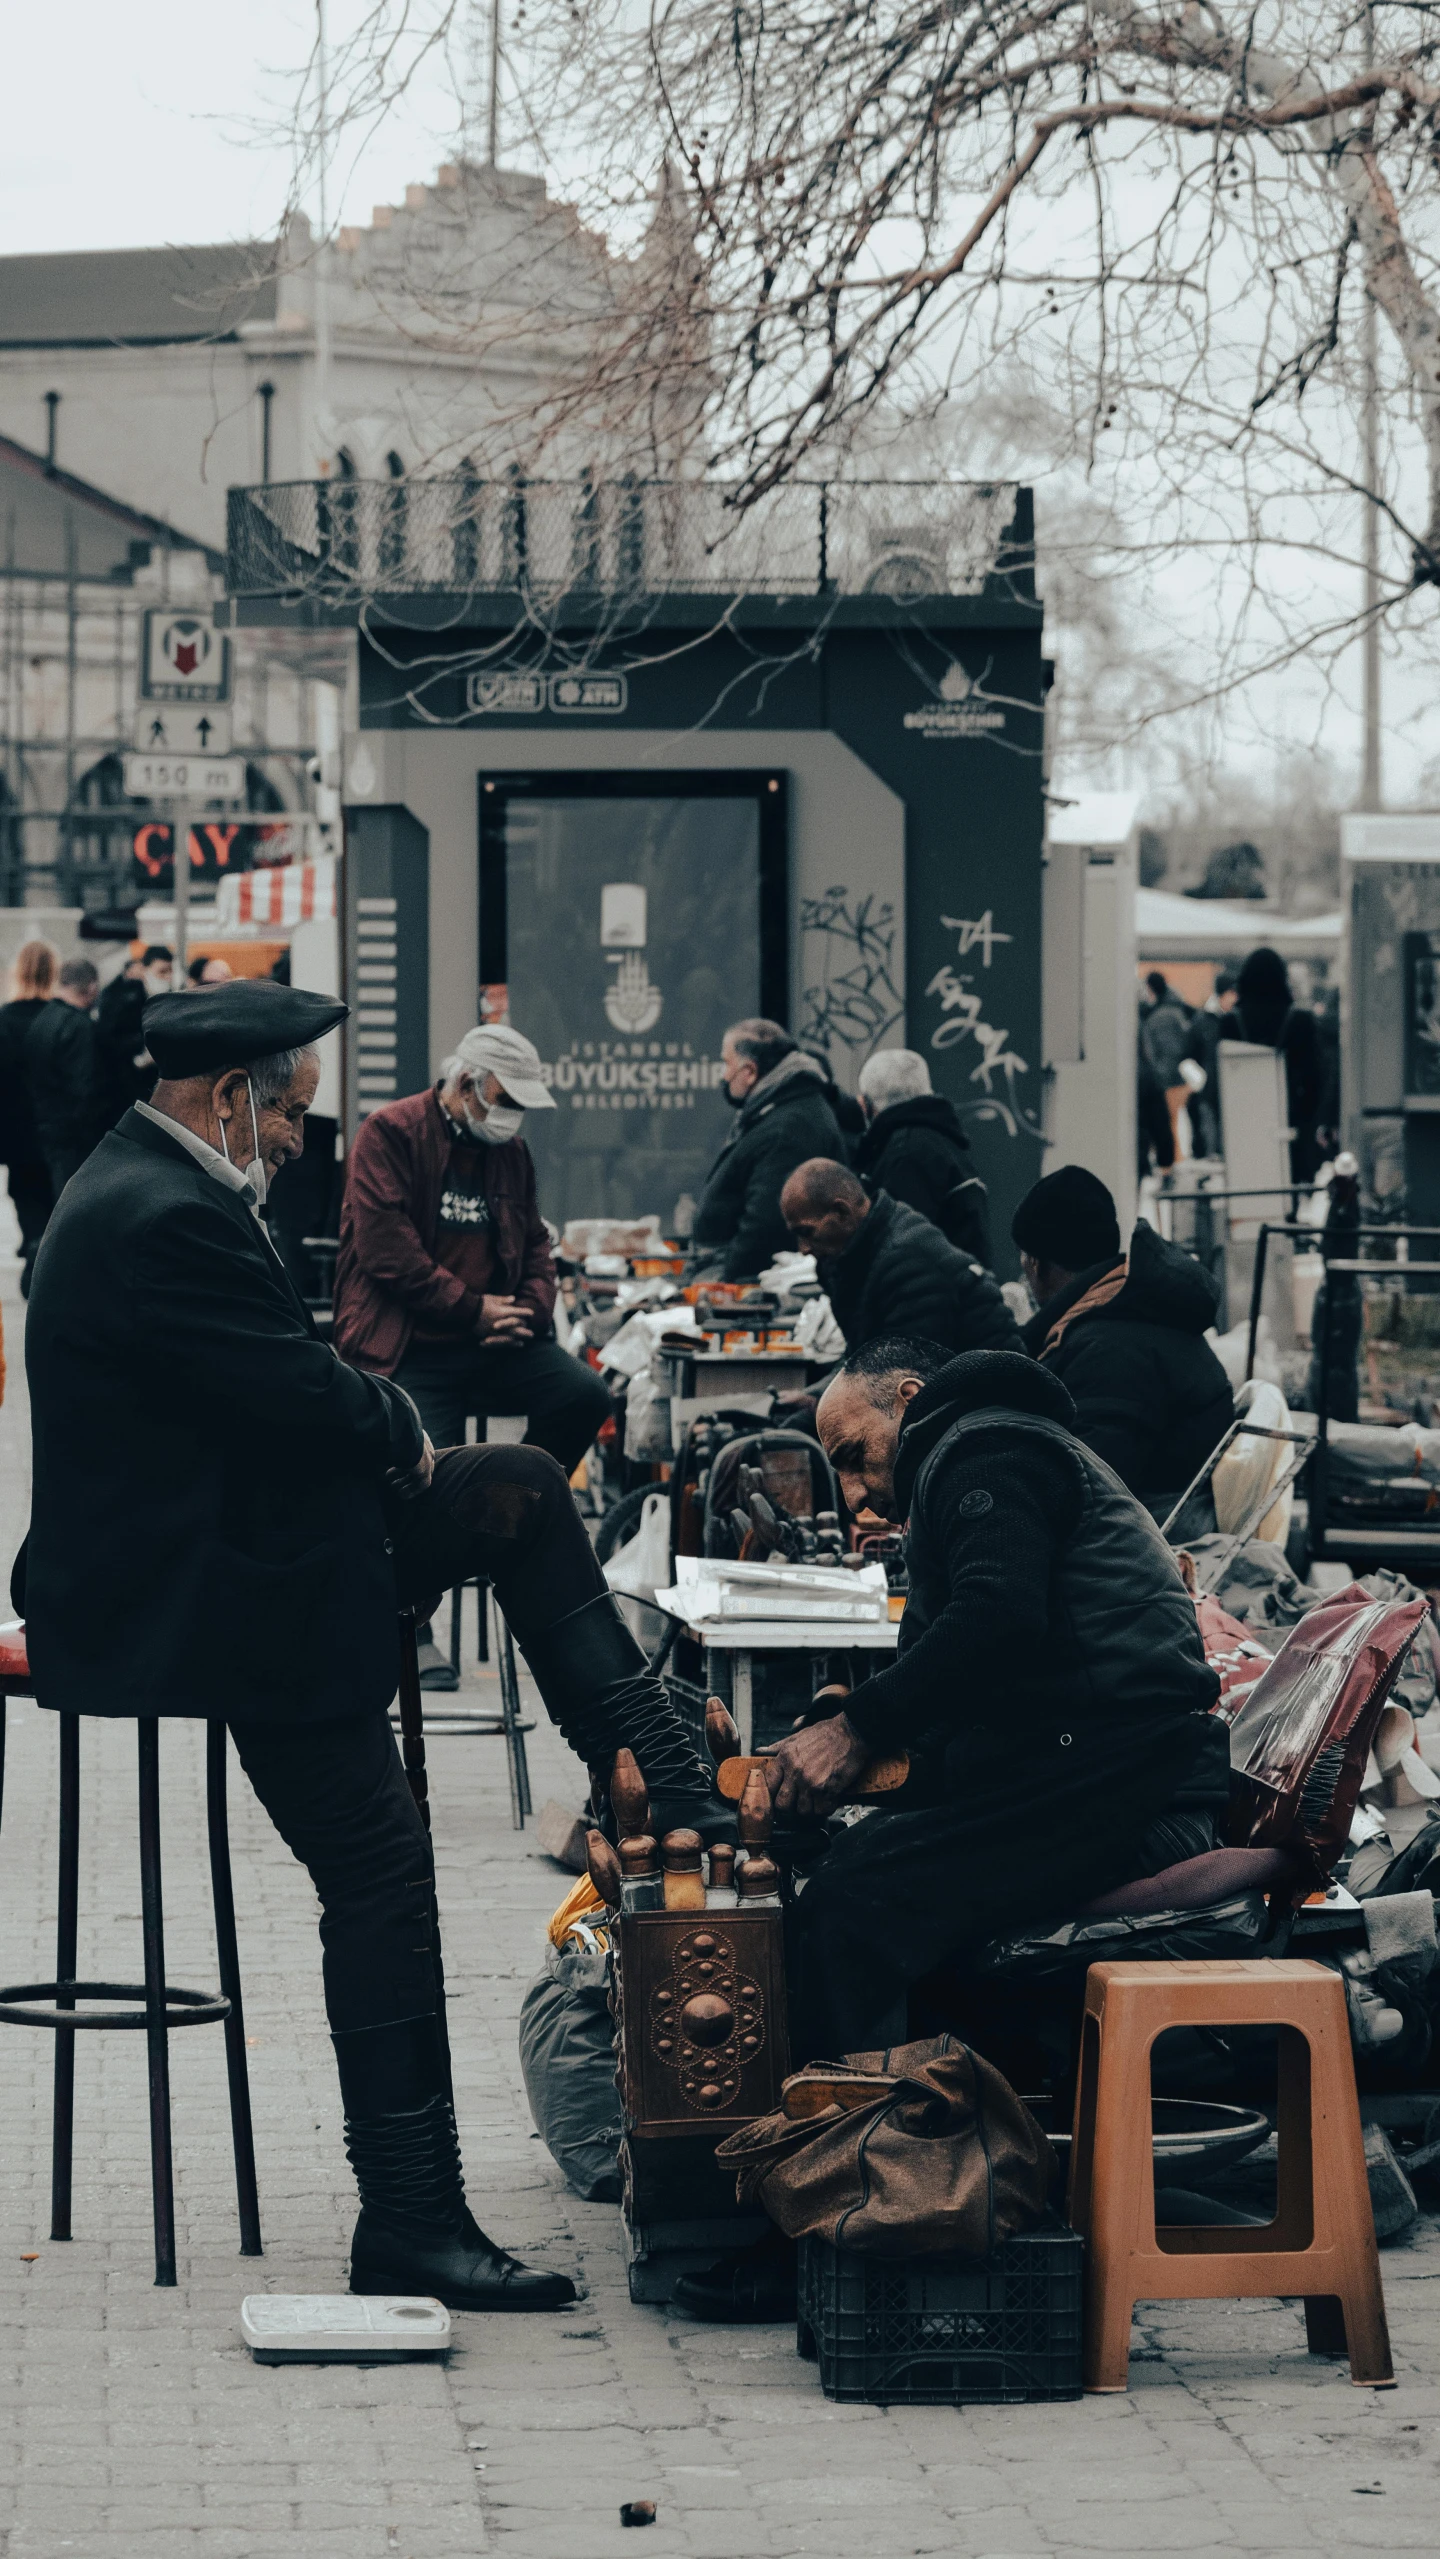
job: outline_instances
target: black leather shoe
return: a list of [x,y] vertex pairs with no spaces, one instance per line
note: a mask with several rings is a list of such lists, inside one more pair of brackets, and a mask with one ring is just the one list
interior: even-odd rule
[[429,2226],[382,2221],[362,2208],[352,2242],[350,2285],[351,2293],[433,2295],[453,2310],[514,2313],[560,2309],[576,2300],[576,2288],[568,2276],[530,2267],[488,2239],[467,2209],[455,2235],[448,2237]]
[[677,2278],[671,2302],[700,2321],[728,2324],[773,2324],[794,2321],[797,2308],[797,2251],[794,2243],[776,2233],[746,2248],[728,2251],[706,2268]]

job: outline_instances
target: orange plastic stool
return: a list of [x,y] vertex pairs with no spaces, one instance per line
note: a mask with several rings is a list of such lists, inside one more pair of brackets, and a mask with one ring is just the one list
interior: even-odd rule
[[[1309,1960],[1100,1963],[1088,1973],[1071,2157],[1069,2219],[1087,2240],[1084,2382],[1089,2392],[1126,2389],[1131,2319],[1136,2301],[1239,2297],[1303,2297],[1310,2351],[1348,2354],[1354,2383],[1388,2387],[1393,2378],[1342,1981]],[[1155,2228],[1150,2048],[1169,2027],[1261,2024],[1279,2027],[1277,2212],[1272,2223],[1242,2230],[1215,2226]]]

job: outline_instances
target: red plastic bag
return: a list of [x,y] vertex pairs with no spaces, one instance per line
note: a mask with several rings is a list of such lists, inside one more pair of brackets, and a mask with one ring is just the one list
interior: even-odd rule
[[1199,1594],[1195,1601],[1197,1619],[1207,1662],[1221,1680],[1221,1695],[1210,1713],[1230,1726],[1256,1683],[1270,1666],[1273,1653],[1240,1621],[1229,1614],[1211,1594]]
[[1294,1856],[1316,1887],[1322,1884],[1346,1843],[1378,1720],[1413,1638],[1427,1615],[1426,1601],[1376,1600],[1355,1583],[1306,1615],[1246,1696],[1231,1723],[1231,1843],[1282,1848]]

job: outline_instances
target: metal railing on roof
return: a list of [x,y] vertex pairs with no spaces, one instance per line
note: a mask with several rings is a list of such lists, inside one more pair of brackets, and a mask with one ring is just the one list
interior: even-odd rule
[[909,481],[789,482],[742,510],[727,484],[713,481],[528,480],[513,472],[490,478],[463,472],[435,478],[329,479],[232,488],[229,493],[227,583],[236,598],[304,598],[341,603],[377,596],[464,596],[517,593],[617,605],[658,595],[970,597],[998,591],[1033,601],[1033,549],[1016,484]]

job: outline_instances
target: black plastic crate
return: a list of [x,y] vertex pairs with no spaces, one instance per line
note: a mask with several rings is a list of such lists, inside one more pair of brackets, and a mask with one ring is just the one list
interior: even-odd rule
[[907,2404],[1014,2404],[1077,2399],[1081,2394],[1083,2240],[1057,2223],[1007,2241],[981,2263],[937,2256],[887,2259],[845,2251],[813,2237],[800,2242],[797,2347],[801,2354],[818,2361],[824,2393],[835,2400]]

